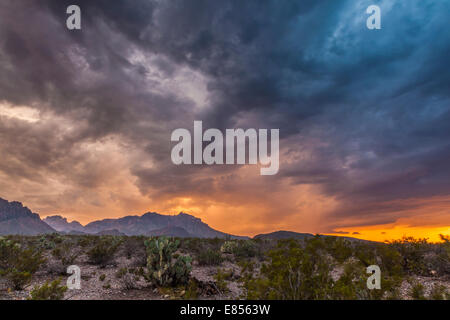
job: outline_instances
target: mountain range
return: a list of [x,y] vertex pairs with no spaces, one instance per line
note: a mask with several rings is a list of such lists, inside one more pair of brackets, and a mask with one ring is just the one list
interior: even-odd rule
[[84,226],[80,223],[76,221],[69,222],[66,218],[59,215],[49,216],[42,220],[38,214],[34,213],[29,209],[20,203],[15,201],[11,202],[0,198],[0,235],[14,234],[25,235],[33,235],[50,233],[81,234],[112,235],[129,235],[165,236],[182,237],[246,239],[247,237],[236,236],[218,231],[210,227],[200,219],[188,214],[182,212],[177,215],[163,215],[153,212],[146,213],[141,216],[128,216],[116,219],[105,219],[92,222]]
[[[313,238],[316,235],[309,233],[301,233],[289,231],[275,231],[277,232],[273,232],[264,234],[259,234],[253,237],[253,239],[274,239],[278,240],[285,239],[296,239],[301,240]],[[355,242],[353,241],[362,242],[372,242],[374,241],[365,240],[351,237],[343,236],[337,236],[341,239],[350,240],[348,241]],[[319,235],[319,237],[331,237],[328,235]]]
[[41,220],[38,214],[31,212],[31,210],[24,206],[19,202],[9,202],[6,200],[0,198],[0,235],[10,234],[29,235],[33,235],[56,232],[53,228]]
[[[59,215],[49,216],[42,220],[38,214],[34,213],[29,209],[20,203],[15,201],[11,202],[0,198],[0,235],[16,234],[21,235],[34,235],[50,233],[76,234],[113,235],[124,235],[131,236],[135,235],[183,237],[202,238],[219,238],[242,239],[249,239],[249,237],[233,235],[218,231],[210,227],[199,218],[182,212],[177,215],[164,215],[153,212],[149,212],[140,216],[136,215],[132,215],[114,219],[105,219],[91,222],[84,226],[80,223],[76,221],[69,222],[66,218]],[[300,233],[288,231],[277,231],[271,233],[255,235],[254,239],[285,239],[290,238],[303,239],[315,236],[309,233]],[[345,237],[346,239],[355,240],[360,240],[353,238]]]
[[228,234],[216,230],[210,227],[200,219],[188,214],[182,212],[177,215],[163,215],[153,212],[149,212],[139,216],[135,215],[114,219],[107,219],[95,221],[83,226],[77,221],[68,222],[67,219],[61,216],[50,216],[42,220],[58,232],[76,234],[84,233],[89,234],[101,234],[124,235],[132,236],[135,235],[160,236],[187,237],[210,238],[248,238]]

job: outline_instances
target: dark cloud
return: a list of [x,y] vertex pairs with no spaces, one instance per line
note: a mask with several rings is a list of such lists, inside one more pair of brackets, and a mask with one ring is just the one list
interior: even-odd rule
[[[3,118],[0,122],[0,151],[8,155],[0,161],[0,170],[12,179],[45,180],[51,175],[68,181],[81,188],[96,189],[106,175],[93,158],[94,150],[80,147],[114,137],[129,154],[127,169],[136,180],[135,184],[143,194],[166,198],[187,196],[210,197],[227,201],[244,191],[249,199],[261,197],[275,189],[305,184],[318,186],[319,194],[339,200],[339,207],[327,216],[331,220],[324,228],[332,230],[352,218],[360,225],[393,222],[411,208],[399,200],[422,197],[443,196],[450,194],[449,140],[450,36],[447,27],[450,6],[448,2],[378,1],[382,9],[382,30],[367,30],[365,9],[373,1],[149,1],[63,1],[3,1],[0,7],[0,100],[12,107],[23,105],[35,108],[47,121],[29,123]],[[194,120],[203,120],[206,127],[229,128],[236,125],[263,128],[280,128],[282,151],[280,173],[267,179],[268,183],[249,190],[239,174],[240,167],[176,167],[170,161],[170,132],[177,127],[191,128]],[[82,31],[68,31],[65,26],[65,8],[76,3],[82,8]]]

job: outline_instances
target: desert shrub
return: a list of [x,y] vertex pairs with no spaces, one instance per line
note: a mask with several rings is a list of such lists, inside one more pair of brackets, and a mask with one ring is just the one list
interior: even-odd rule
[[342,263],[353,255],[352,244],[348,240],[336,237],[327,237],[329,238],[325,238],[324,242],[325,242],[326,249],[333,257],[335,259],[340,263]]
[[248,273],[253,274],[255,270],[255,264],[253,261],[247,260],[242,260],[238,262],[238,264],[241,268],[241,273],[246,274],[244,273]]
[[352,262],[344,265],[344,272],[338,280],[333,284],[330,296],[332,299],[343,300],[369,300],[392,299],[399,299],[399,287],[401,283],[401,278],[392,277],[387,274],[382,272],[381,277],[381,289],[368,290],[367,285],[368,274],[366,272],[366,267],[360,262]]
[[227,281],[230,280],[233,274],[232,271],[229,271],[223,270],[219,268],[217,271],[216,275],[214,275],[214,279],[216,280],[216,285],[219,292],[223,294],[229,291],[226,280]]
[[220,253],[214,250],[210,249],[207,250],[202,252],[197,255],[197,260],[200,266],[201,265],[218,265],[222,263],[223,259]]
[[48,242],[53,243],[56,245],[62,243],[64,240],[64,236],[58,233],[53,233],[49,234],[46,234],[41,237],[44,237]]
[[77,240],[77,245],[84,248],[88,247],[94,244],[98,240],[98,236],[90,235],[82,235],[84,236],[80,236]]
[[450,256],[450,235],[446,235],[440,234],[440,237],[442,241],[444,250],[445,250],[448,256]]
[[[344,265],[344,271],[338,280],[333,281],[330,274],[332,266],[332,261],[329,257],[330,252],[339,247],[321,237],[317,236],[304,241],[304,247],[300,242],[293,240],[280,240],[276,249],[268,251],[269,262],[263,264],[259,273],[255,272],[253,264],[241,263],[242,280],[247,293],[247,299],[303,299],[386,299],[393,299],[398,298],[401,278],[392,276],[385,272],[381,273],[381,290],[368,290],[367,285],[368,276],[365,263],[371,264],[376,258],[369,258],[364,255],[360,258],[366,263],[358,259],[353,259]],[[335,257],[336,260],[348,260],[348,252],[344,249],[342,256],[339,252]],[[390,257],[389,253],[384,256],[387,265],[390,261],[385,257]]]
[[[240,273],[239,283],[240,282],[244,288],[249,288],[254,289],[255,285],[257,285],[258,279],[259,270],[256,267],[254,261],[248,260],[241,260],[237,263],[241,270]],[[240,298],[242,299],[246,299],[248,295],[248,290],[242,294]]]
[[120,268],[116,273],[116,275],[115,273],[116,278],[120,279],[121,278],[126,274],[127,274],[128,270],[125,268]]
[[198,298],[199,292],[199,288],[197,283],[198,282],[193,279],[190,279],[184,294],[183,298],[187,300],[197,300]]
[[136,287],[136,276],[130,273],[126,273],[121,277],[121,281],[124,288],[124,289],[128,290],[135,289]]
[[221,247],[220,250],[222,253],[226,253],[230,254],[233,253],[238,244],[237,245],[237,241],[225,241]]
[[450,294],[447,290],[445,286],[441,285],[435,284],[431,290],[429,298],[433,300],[446,300],[450,298]]
[[80,251],[76,250],[74,245],[69,241],[67,241],[62,243],[56,247],[52,250],[52,255],[59,261],[60,265],[60,273],[65,273],[67,269],[68,266],[73,265],[80,254]]
[[364,266],[360,263],[349,263],[344,266],[344,271],[340,278],[334,283],[333,287],[333,291],[332,298],[340,300],[348,300],[363,299],[364,295],[367,290],[366,284],[366,280],[367,276],[363,274]]
[[56,247],[56,243],[50,239],[47,235],[42,235],[38,240],[38,246],[43,249],[46,250],[53,249]]
[[185,238],[180,240],[180,248],[187,252],[196,254],[197,255],[204,251],[209,250],[219,251],[224,241],[223,239],[217,238]]
[[[352,255],[355,259],[351,262],[344,265],[344,273],[334,285],[332,290],[334,299],[399,299],[399,288],[404,274],[402,264],[402,256],[394,247],[384,244],[359,242],[351,244],[352,250]],[[381,270],[381,289],[371,290],[367,289],[367,282],[368,275],[365,269],[371,265],[378,265]],[[347,260],[344,253],[340,258],[335,258],[339,261]]]
[[32,274],[30,272],[15,270],[17,269],[12,269],[6,274],[6,278],[12,283],[14,289],[17,290],[22,290],[25,286],[26,285],[30,283],[32,278]]
[[238,258],[246,258],[253,257],[261,255],[261,253],[255,241],[251,240],[239,240],[241,241],[237,241],[237,245],[232,249],[232,253]]
[[379,264],[376,260],[377,254],[377,245],[373,244],[368,245],[364,243],[356,243],[354,246],[354,257],[358,260],[366,267],[367,267],[374,264]]
[[358,243],[354,245],[353,254],[355,258],[361,262],[363,266],[367,267],[371,265],[378,265],[381,269],[383,274],[387,274],[390,276],[398,277],[402,277],[404,273],[402,262],[403,262],[403,258],[399,251],[393,246],[387,244],[371,243],[370,244],[364,243]]
[[206,238],[208,239],[204,239],[206,245],[208,249],[212,249],[216,251],[219,251],[221,247],[225,241],[224,239],[220,238]]
[[376,255],[380,260],[375,264],[379,265],[383,272],[391,276],[396,277],[402,277],[404,274],[404,264],[403,266],[404,259],[401,254],[395,247],[383,244],[377,245]]
[[279,241],[277,248],[268,252],[269,263],[262,265],[260,277],[253,277],[245,279],[244,286],[247,290],[247,299],[279,299],[283,300],[316,299],[323,299],[328,298],[332,284],[332,280],[329,274],[330,270],[330,265],[325,257],[319,249],[323,245],[316,239],[310,240],[304,250],[297,241],[291,240],[285,240]]
[[196,238],[185,238],[187,239],[183,239],[181,243],[181,248],[187,250],[185,251],[196,253],[201,253],[199,252],[203,251],[203,246],[202,239]]
[[441,234],[440,237],[442,242],[434,245],[435,247],[435,254],[432,259],[431,264],[432,268],[440,274],[444,275],[446,274],[450,274],[450,236],[446,236]]
[[138,267],[140,268],[136,268],[133,273],[137,276],[139,277],[143,276],[144,278],[145,274],[145,271],[143,267]]
[[106,276],[105,274],[101,274],[99,277],[99,280],[102,282],[105,280]]
[[42,251],[38,248],[32,247],[26,247],[16,242],[0,237],[0,276],[3,276],[9,280],[12,284],[14,289],[19,290],[23,288],[26,284],[30,282],[32,276],[45,261],[42,255]]
[[[145,256],[145,248],[143,239],[140,237],[128,237],[124,243],[123,248],[124,253],[127,258],[127,259],[131,259],[134,256],[138,257]],[[145,258],[143,262],[142,260],[142,265],[145,265]]]
[[179,284],[184,284],[188,283],[191,270],[192,269],[191,264],[192,260],[190,256],[179,256],[174,259],[174,252],[178,249],[180,242],[179,240],[175,240],[164,237],[152,238],[144,242],[147,250],[147,272],[146,279],[160,286],[175,286]]
[[429,273],[426,263],[425,259],[425,255],[429,250],[430,246],[427,242],[427,239],[418,239],[411,237],[405,237],[405,236],[401,239],[388,242],[389,246],[396,249],[402,257],[402,261],[401,263],[403,270],[409,274],[425,274],[425,275]]
[[426,300],[425,294],[425,290],[423,285],[417,282],[418,283],[413,283],[410,289],[409,294],[412,299],[419,300]]
[[64,294],[67,290],[66,286],[60,286],[61,281],[60,279],[50,282],[46,282],[41,286],[36,286],[31,290],[29,300],[61,300],[64,298]]
[[[45,234],[38,237],[33,241],[33,245],[34,245],[43,250],[52,250],[62,243],[64,242],[64,238],[68,236],[63,236],[57,233],[53,233],[51,234]],[[25,238],[28,239],[32,239],[29,237]]]
[[120,244],[120,240],[114,237],[112,238],[101,238],[87,253],[90,263],[104,267],[110,263],[114,260],[114,255],[118,248]]

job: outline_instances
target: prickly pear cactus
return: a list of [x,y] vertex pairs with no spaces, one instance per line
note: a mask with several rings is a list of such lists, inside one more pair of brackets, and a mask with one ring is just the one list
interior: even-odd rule
[[191,270],[192,270],[192,258],[189,256],[179,256],[176,261],[174,265],[174,273],[178,283],[188,283]]
[[233,251],[237,246],[237,245],[236,241],[225,241],[221,247],[220,250],[222,253],[233,253]]
[[148,269],[147,277],[149,281],[156,282],[157,285],[164,286],[176,285],[178,284],[187,283],[189,279],[189,275],[192,269],[191,264],[192,259],[188,256],[180,256],[174,261],[173,256],[180,244],[179,240],[175,240],[164,237],[157,238],[151,238],[145,241],[145,245],[147,250],[147,271]]

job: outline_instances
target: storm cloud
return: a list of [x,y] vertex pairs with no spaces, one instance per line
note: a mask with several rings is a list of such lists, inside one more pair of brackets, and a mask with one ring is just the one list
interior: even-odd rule
[[[122,215],[141,210],[191,210],[221,228],[221,221],[228,220],[224,231],[251,233],[282,227],[298,231],[327,232],[347,227],[393,223],[403,218],[413,218],[438,202],[448,209],[446,198],[450,196],[450,58],[450,33],[447,26],[450,15],[450,3],[446,1],[336,1],[330,0],[312,1],[160,1],[156,0],[112,1],[20,1],[4,0],[0,7],[0,196],[24,202],[44,215],[61,211],[85,221],[104,216]],[[175,166],[170,159],[170,134],[176,128],[192,128],[194,120],[202,120],[205,128],[280,128],[280,171],[275,177],[260,177],[256,168],[241,166]],[[382,14],[382,30],[367,30],[365,9],[372,4],[379,4]],[[66,7],[79,4],[82,14],[82,30],[66,29]],[[450,225],[450,210],[435,211],[439,225]]]

